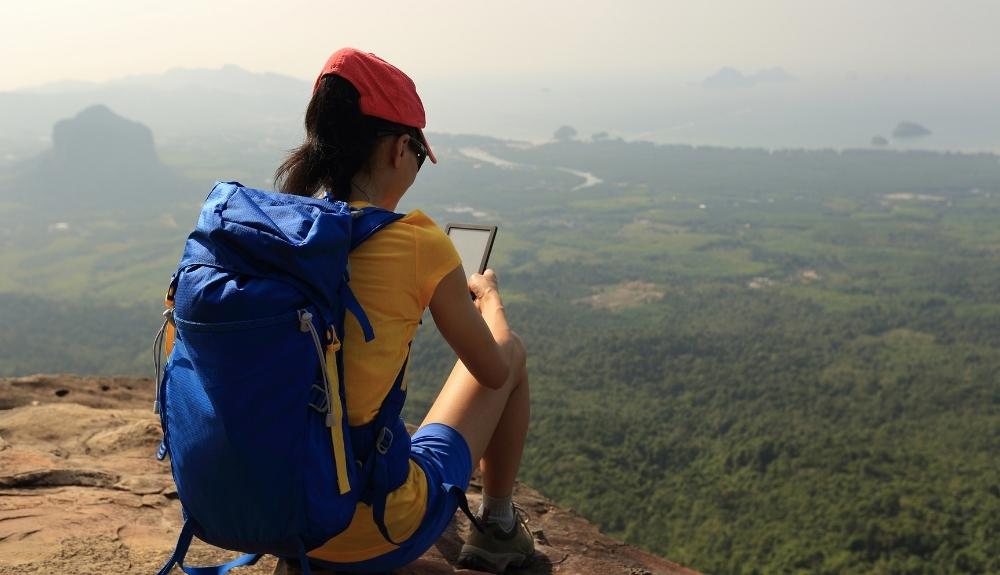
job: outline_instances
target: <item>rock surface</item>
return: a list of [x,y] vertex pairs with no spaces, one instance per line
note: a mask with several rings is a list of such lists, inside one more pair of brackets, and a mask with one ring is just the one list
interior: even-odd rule
[[[134,378],[96,378],[61,375],[0,379],[0,575],[141,573],[154,574],[172,550],[180,525],[180,507],[167,464],[152,457],[159,440],[159,423],[151,411],[151,380]],[[595,527],[571,511],[559,508],[530,488],[518,484],[514,498],[528,512],[538,551],[533,565],[516,573],[563,573],[637,575],[696,573],[603,535]],[[396,573],[414,575],[422,574],[475,573],[453,567],[469,524],[460,511],[441,539],[422,558]],[[196,543],[187,555],[191,565],[216,563],[233,555]],[[252,567],[233,571],[239,573],[269,574],[276,562],[269,557]],[[480,485],[474,477],[469,498],[474,509],[478,505]]]

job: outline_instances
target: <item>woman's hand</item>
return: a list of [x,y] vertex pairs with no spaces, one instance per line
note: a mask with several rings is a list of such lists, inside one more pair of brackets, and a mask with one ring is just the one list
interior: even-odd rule
[[486,269],[483,274],[474,274],[469,277],[468,284],[470,292],[473,294],[476,307],[481,312],[483,311],[482,304],[488,302],[493,302],[500,303],[500,297],[498,289],[498,279],[493,269]]

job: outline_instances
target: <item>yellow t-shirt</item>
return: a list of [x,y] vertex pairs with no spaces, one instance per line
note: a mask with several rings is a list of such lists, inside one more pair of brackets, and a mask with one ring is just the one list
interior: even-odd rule
[[[409,342],[413,339],[421,317],[441,279],[462,263],[450,240],[434,222],[419,210],[415,210],[375,234],[350,254],[350,285],[373,327],[376,339],[366,343],[357,320],[348,312],[345,326],[344,349],[344,373],[348,421],[351,426],[363,425],[374,419],[383,400],[391,388],[407,354]],[[397,549],[381,536],[374,522],[371,507],[358,503],[351,525],[346,530],[309,554],[318,559],[336,562],[354,562],[366,560]],[[411,459],[407,482],[388,495],[385,518],[386,526],[394,541],[404,541],[416,531],[425,513],[427,497],[427,484],[423,470]],[[364,202],[351,202],[352,208],[371,205]]]

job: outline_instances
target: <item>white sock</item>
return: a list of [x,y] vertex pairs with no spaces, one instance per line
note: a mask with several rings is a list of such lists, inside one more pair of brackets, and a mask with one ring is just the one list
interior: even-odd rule
[[497,498],[484,494],[479,509],[478,516],[486,518],[487,523],[495,523],[501,527],[504,531],[510,531],[514,526],[514,513],[512,500],[511,496]]

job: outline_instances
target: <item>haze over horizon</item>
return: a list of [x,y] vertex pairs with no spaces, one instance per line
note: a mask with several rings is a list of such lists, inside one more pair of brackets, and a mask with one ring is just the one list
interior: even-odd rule
[[[328,5],[296,0],[279,6],[225,0],[208,4],[186,0],[154,6],[111,0],[91,5],[63,0],[44,0],[0,7],[0,50],[18,57],[9,59],[0,92],[74,90],[118,79],[161,75],[172,69],[219,69],[230,64],[252,72],[281,74],[308,84],[330,51],[347,44],[370,50],[398,65],[415,79],[428,110],[428,131],[482,134],[533,141],[546,140],[559,125],[572,125],[583,137],[602,132],[630,139],[710,145],[780,147],[864,147],[884,136],[896,148],[1000,151],[1000,118],[993,103],[1000,99],[1000,38],[991,30],[1000,17],[999,4],[980,0],[952,3],[936,0],[916,4],[899,0],[831,3],[778,0],[749,4],[714,1],[692,4],[676,1],[506,3],[502,6],[449,2],[416,4]],[[892,131],[902,121],[926,126],[929,136],[893,141]]]

